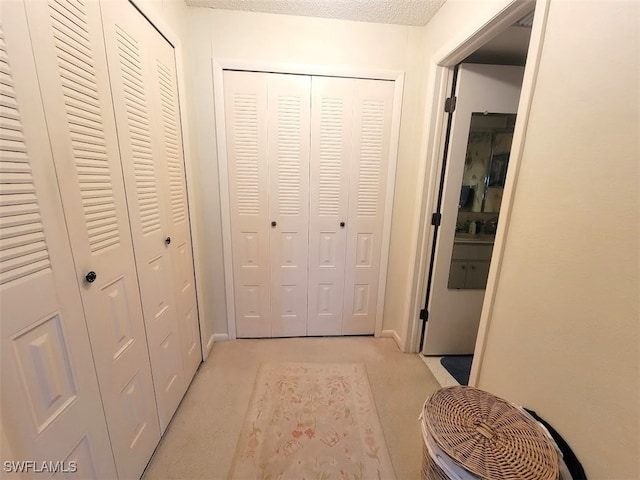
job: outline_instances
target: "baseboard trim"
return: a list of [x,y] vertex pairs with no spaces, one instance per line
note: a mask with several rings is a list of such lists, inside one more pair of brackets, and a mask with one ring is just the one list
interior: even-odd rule
[[215,343],[214,335],[211,335],[207,343],[207,344],[206,348],[208,353],[210,353],[214,343]]
[[380,336],[382,337],[389,338],[393,338],[399,348],[402,350],[402,342],[398,334],[395,330],[391,329],[387,329],[389,330],[382,330]]
[[214,333],[212,337],[212,342],[225,341],[229,340],[229,334],[227,333]]

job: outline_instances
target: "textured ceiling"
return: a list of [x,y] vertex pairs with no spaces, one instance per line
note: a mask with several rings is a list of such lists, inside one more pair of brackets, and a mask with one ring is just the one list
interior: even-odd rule
[[317,17],[370,22],[420,26],[424,26],[446,0],[186,0],[186,5],[231,10],[239,10],[268,13]]

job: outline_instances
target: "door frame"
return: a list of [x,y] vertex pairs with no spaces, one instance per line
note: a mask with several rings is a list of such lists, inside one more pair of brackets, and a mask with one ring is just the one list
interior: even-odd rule
[[195,281],[196,304],[200,334],[202,361],[206,360],[213,346],[214,340],[214,333],[203,316],[205,311],[204,300],[204,294],[202,290],[204,274],[202,268],[206,248],[201,248],[200,240],[202,228],[199,224],[195,214],[197,210],[195,202],[196,196],[194,186],[201,180],[197,177],[194,165],[195,161],[189,140],[191,135],[189,126],[186,89],[185,61],[181,38],[165,22],[160,12],[155,10],[148,0],[123,0],[130,2],[153,26],[168,42],[174,48],[175,56],[177,85],[178,95],[178,105],[181,123],[183,153],[185,168],[185,181],[189,214],[192,252]]
[[478,384],[487,335],[494,306],[496,288],[499,281],[501,267],[525,141],[529,115],[533,98],[542,49],[545,29],[551,0],[513,0],[481,26],[460,39],[455,45],[445,47],[435,55],[432,65],[434,90],[428,101],[427,112],[431,111],[431,115],[427,116],[423,146],[428,167],[425,172],[425,181],[420,187],[421,207],[418,220],[418,237],[411,292],[408,333],[405,344],[405,351],[418,352],[422,322],[419,318],[420,311],[423,307],[431,257],[430,249],[434,239],[434,231],[430,222],[430,213],[435,210],[442,166],[446,125],[445,100],[451,90],[453,67],[504,29],[535,9],[535,15],[531,34],[511,152],[510,161],[501,208],[501,219],[496,234],[492,258],[479,327],[469,385],[473,386]]
[[226,132],[224,102],[224,70],[233,70],[318,76],[394,81],[394,93],[388,169],[388,186],[385,195],[385,213],[382,236],[382,243],[374,335],[377,337],[382,335],[382,320],[388,263],[391,228],[391,220],[395,187],[395,176],[398,153],[400,122],[404,81],[404,72],[392,70],[372,70],[323,65],[279,63],[237,59],[220,58],[212,57],[215,118],[216,126],[215,130],[218,158],[220,198],[221,207],[227,317],[228,339],[236,339],[235,300],[232,255],[231,222],[229,198],[228,161],[226,143]]

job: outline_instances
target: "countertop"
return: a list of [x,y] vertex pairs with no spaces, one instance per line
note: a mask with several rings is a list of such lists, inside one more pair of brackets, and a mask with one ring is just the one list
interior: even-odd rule
[[454,244],[474,244],[493,245],[495,238],[495,234],[472,234],[460,232],[456,232],[454,240]]

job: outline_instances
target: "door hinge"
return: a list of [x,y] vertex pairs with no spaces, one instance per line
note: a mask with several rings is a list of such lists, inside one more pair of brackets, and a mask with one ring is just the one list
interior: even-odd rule
[[432,214],[431,223],[431,225],[436,226],[440,226],[441,222],[442,214],[437,212]]
[[426,309],[421,309],[419,316],[420,319],[426,321],[424,322],[428,321],[428,315],[429,317],[428,310]]
[[452,97],[448,97],[445,101],[445,112],[447,113],[451,113],[455,111],[456,105],[457,97],[453,96]]

